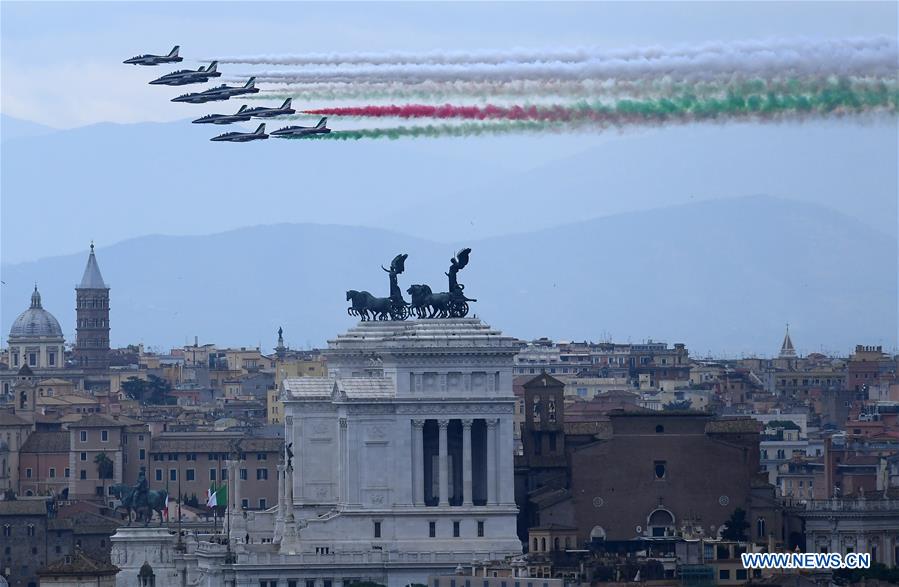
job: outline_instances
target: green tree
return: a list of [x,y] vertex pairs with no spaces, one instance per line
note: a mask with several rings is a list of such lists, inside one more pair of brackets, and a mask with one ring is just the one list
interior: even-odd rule
[[121,387],[122,389],[129,398],[143,403],[145,394],[147,389],[147,382],[134,376],[130,376],[126,381],[122,382]]
[[105,452],[102,452],[95,456],[94,462],[97,466],[98,476],[103,482],[103,499],[106,500],[106,480],[114,478],[114,462],[107,456]]
[[722,538],[734,541],[747,541],[747,531],[750,525],[746,518],[748,513],[741,508],[736,508],[730,517],[725,523],[722,533]]
[[692,405],[692,400],[688,399],[682,400],[674,400],[663,405],[663,409],[668,411],[689,410]]

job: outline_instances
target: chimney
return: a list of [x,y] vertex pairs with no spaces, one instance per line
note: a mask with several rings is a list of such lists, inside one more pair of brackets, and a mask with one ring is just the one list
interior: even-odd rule
[[198,336],[195,335],[195,341],[194,346],[196,347],[200,346],[198,344]]

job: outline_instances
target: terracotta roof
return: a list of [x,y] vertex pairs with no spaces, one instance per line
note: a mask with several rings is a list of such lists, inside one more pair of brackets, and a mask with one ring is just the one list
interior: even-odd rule
[[163,433],[152,437],[151,453],[176,452],[208,453],[212,452],[227,453],[231,451],[235,440],[239,440],[242,452],[281,452],[283,445],[283,439],[263,437],[249,437],[231,432],[226,434],[207,432],[202,433]]
[[34,515],[38,516],[47,514],[46,499],[18,499],[16,500],[6,500],[0,501],[0,516],[25,515]]
[[116,419],[110,416],[102,414],[90,414],[82,417],[79,421],[73,422],[68,426],[71,428],[96,427],[104,428],[124,426],[131,423]]
[[30,422],[27,421],[15,414],[5,411],[0,413],[0,426],[30,426]]
[[36,574],[40,577],[57,576],[108,576],[117,574],[120,569],[112,564],[102,561],[98,561],[89,557],[78,548],[73,555],[65,557],[38,570]]
[[29,435],[26,441],[21,448],[21,453],[68,453],[71,447],[70,440],[70,433],[66,431],[50,431],[48,432],[35,432]]

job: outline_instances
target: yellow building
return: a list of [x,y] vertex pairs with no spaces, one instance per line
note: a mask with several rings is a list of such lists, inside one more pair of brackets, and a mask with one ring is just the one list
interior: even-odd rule
[[327,377],[327,366],[323,358],[295,353],[288,352],[280,353],[281,357],[276,357],[274,361],[275,367],[275,388],[267,391],[267,420],[269,424],[281,424],[284,411],[283,403],[278,400],[283,379],[307,376],[308,377]]

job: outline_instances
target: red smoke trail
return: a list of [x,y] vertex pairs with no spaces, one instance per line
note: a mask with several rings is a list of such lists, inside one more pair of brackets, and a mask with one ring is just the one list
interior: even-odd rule
[[302,111],[306,114],[378,117],[414,118],[436,118],[441,119],[456,118],[476,120],[489,120],[493,119],[547,121],[560,122],[576,120],[599,120],[604,118],[601,113],[585,109],[560,106],[500,106],[489,104],[485,106],[467,106],[410,104],[404,105],[346,107],[336,107]]

